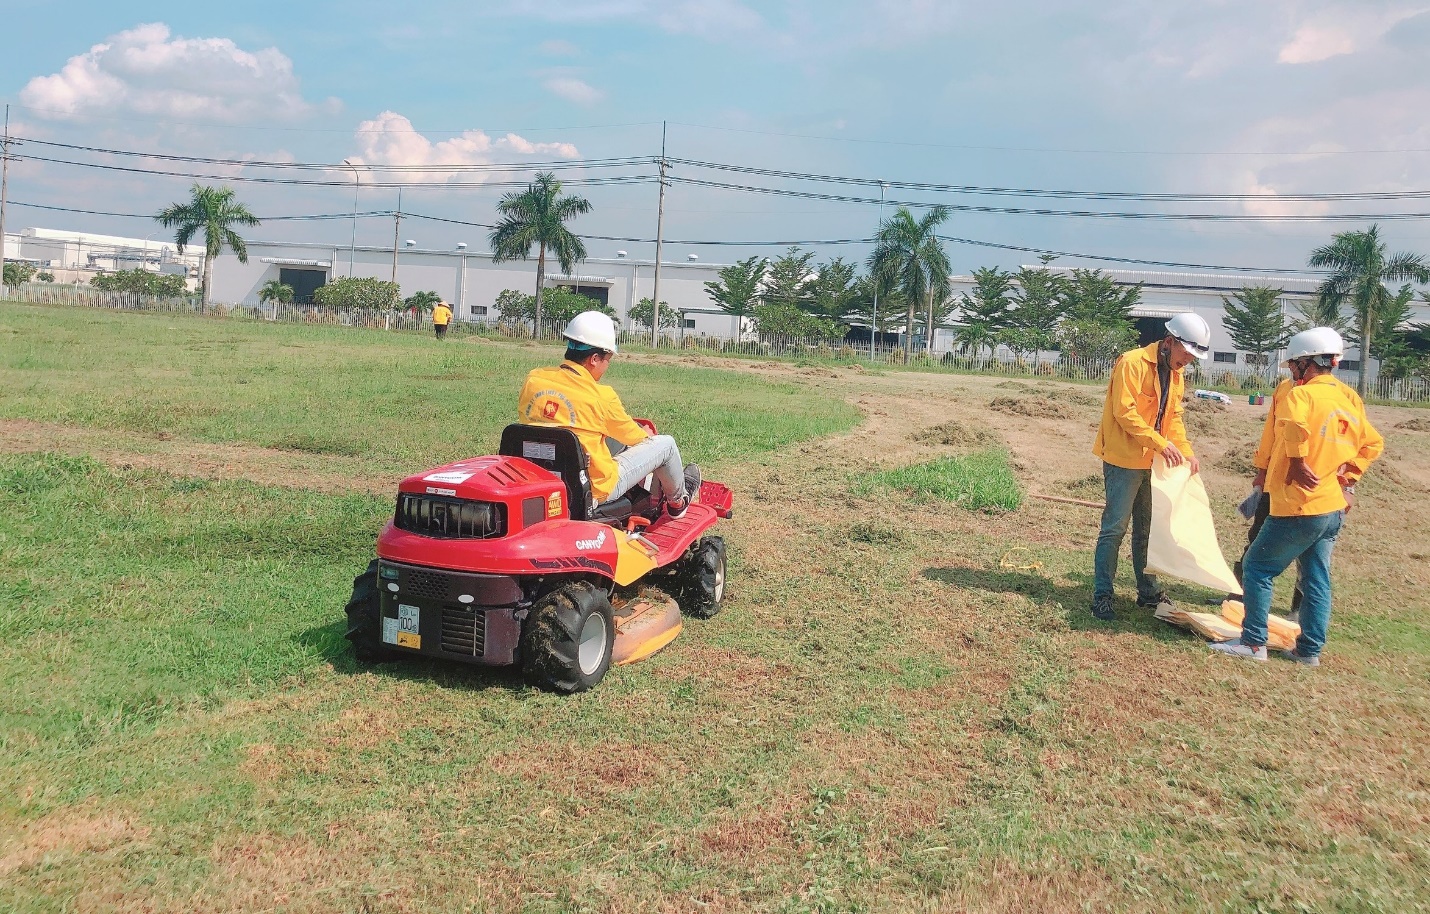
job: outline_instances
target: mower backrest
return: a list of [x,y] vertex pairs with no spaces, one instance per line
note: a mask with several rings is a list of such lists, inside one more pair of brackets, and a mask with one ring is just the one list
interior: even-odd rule
[[570,515],[573,520],[587,520],[591,512],[591,498],[588,469],[589,459],[575,434],[567,428],[518,424],[511,424],[503,430],[499,452],[503,456],[521,457],[560,476],[567,488]]

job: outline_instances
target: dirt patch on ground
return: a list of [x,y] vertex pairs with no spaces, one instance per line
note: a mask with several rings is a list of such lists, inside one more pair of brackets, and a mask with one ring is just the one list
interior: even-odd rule
[[1185,410],[1188,414],[1197,413],[1224,413],[1228,411],[1228,406],[1224,402],[1193,397],[1185,400],[1184,405]]
[[1430,432],[1430,418],[1424,417],[1416,417],[1397,424],[1395,428],[1403,430],[1426,432]]
[[1001,397],[991,400],[988,405],[990,409],[1012,415],[1036,418],[1065,419],[1074,417],[1079,412],[1068,403],[1042,396],[1029,396],[1025,397]]
[[1254,475],[1256,471],[1253,461],[1257,447],[1257,443],[1248,441],[1229,447],[1215,463],[1218,467],[1240,475]]
[[138,827],[128,820],[115,815],[106,815],[94,817],[70,814],[54,814],[22,829],[18,836],[0,846],[0,877],[40,863],[54,855],[100,853],[120,846],[142,841],[148,837],[149,829]]

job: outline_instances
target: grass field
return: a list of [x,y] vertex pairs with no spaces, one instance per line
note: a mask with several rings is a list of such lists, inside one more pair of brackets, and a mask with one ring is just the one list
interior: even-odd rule
[[[1372,409],[1391,451],[1372,471],[1337,551],[1337,607],[1323,668],[1238,663],[1118,602],[1123,621],[1104,626],[1087,613],[1096,511],[1017,497],[1024,492],[1091,497],[1094,388],[667,356],[619,359],[610,377],[634,412],[651,416],[737,495],[727,608],[648,662],[615,671],[594,692],[566,698],[529,690],[509,675],[427,663],[357,667],[344,647],[341,608],[405,473],[492,448],[525,369],[554,359],[555,349],[186,317],[0,306],[0,780],[0,911],[102,911],[1346,911],[1430,911],[1430,519],[1430,437],[1397,409]],[[1233,513],[1259,412],[1241,403],[1223,411],[1201,405],[1189,417],[1228,554],[1245,534]],[[986,480],[996,510],[970,510],[941,485],[971,475]],[[1173,585],[1179,600],[1207,594]]]

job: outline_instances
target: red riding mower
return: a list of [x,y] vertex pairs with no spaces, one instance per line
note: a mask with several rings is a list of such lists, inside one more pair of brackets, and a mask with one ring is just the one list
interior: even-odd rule
[[674,518],[639,485],[610,504],[595,505],[590,493],[587,456],[574,434],[566,428],[512,425],[503,430],[499,455],[464,460],[409,477],[400,483],[395,515],[377,539],[377,557],[354,582],[346,634],[359,661],[368,662],[419,655],[491,666],[519,664],[531,684],[561,693],[580,692],[598,684],[610,667],[642,660],[669,644],[682,631],[681,612],[705,619],[719,612],[724,593],[726,561],[723,539],[704,535],[721,518],[732,517],[732,494],[726,486],[706,480],[681,517]]

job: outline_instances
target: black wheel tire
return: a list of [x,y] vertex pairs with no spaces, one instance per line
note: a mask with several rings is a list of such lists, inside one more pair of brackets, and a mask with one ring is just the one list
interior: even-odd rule
[[351,643],[354,656],[360,663],[375,663],[392,658],[393,654],[382,645],[381,638],[381,620],[378,583],[378,559],[373,559],[365,571],[354,579],[352,596],[345,608],[347,619],[346,637]]
[[528,682],[542,689],[567,694],[585,691],[600,682],[610,667],[615,638],[614,613],[606,593],[588,582],[575,582],[563,586],[542,597],[532,608],[523,628],[521,647],[523,671]]
[[677,580],[677,603],[686,614],[697,618],[708,619],[719,613],[723,604],[726,575],[726,550],[723,538],[709,535],[695,544],[690,555],[683,559],[676,572]]

